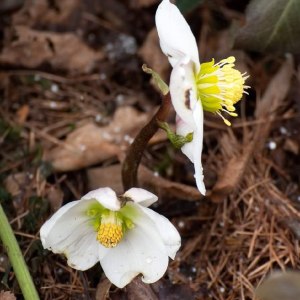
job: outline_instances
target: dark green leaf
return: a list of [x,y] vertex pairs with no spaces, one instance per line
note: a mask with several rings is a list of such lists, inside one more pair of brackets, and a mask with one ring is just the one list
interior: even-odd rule
[[186,13],[194,9],[204,1],[205,0],[177,0],[176,3],[177,7],[179,8],[182,13]]
[[235,47],[262,52],[278,52],[282,53],[287,52],[296,53],[300,53],[300,0],[252,0],[249,5],[246,12],[246,25],[238,31],[235,41]]

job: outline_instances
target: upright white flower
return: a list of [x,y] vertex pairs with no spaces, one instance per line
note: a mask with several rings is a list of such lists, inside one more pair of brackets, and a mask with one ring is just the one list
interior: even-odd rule
[[62,253],[66,256],[71,267],[80,270],[86,270],[92,267],[99,261],[107,277],[112,283],[121,288],[128,284],[138,274],[143,274],[142,280],[146,283],[153,283],[162,277],[167,269],[169,257],[173,259],[181,244],[180,236],[176,229],[168,219],[146,207],[157,201],[157,196],[145,190],[137,188],[132,188],[118,198],[111,188],[100,188],[90,192],[77,201],[70,202],[61,208],[41,227],[40,234],[43,247],[57,253]]
[[244,82],[247,77],[234,68],[235,57],[229,57],[215,64],[214,59],[210,62],[200,64],[199,55],[196,40],[189,26],[180,12],[177,7],[168,0],[163,0],[158,7],[156,14],[156,25],[160,41],[161,50],[168,56],[169,61],[173,68],[171,75],[169,88],[173,105],[177,114],[176,130],[178,134],[183,135],[193,132],[193,139],[190,143],[186,143],[181,149],[184,154],[194,163],[196,184],[199,190],[203,195],[206,192],[203,180],[203,172],[201,160],[203,137],[203,110],[218,114],[229,127],[231,123],[220,113],[224,112],[232,116],[236,116],[234,104],[241,99],[245,89]]

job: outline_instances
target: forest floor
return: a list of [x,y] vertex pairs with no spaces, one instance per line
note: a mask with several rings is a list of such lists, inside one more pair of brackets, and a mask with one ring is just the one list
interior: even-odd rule
[[[215,299],[220,300],[253,299],[255,289],[269,273],[275,270],[296,269],[300,267],[299,247],[300,229],[300,148],[300,94],[299,75],[294,68],[296,57],[231,50],[231,29],[233,24],[243,24],[246,1],[220,0],[204,2],[186,15],[198,42],[201,61],[219,60],[234,54],[238,70],[249,73],[249,93],[238,105],[239,116],[231,120],[233,126],[227,127],[219,117],[205,112],[203,157],[204,178],[208,193],[202,198],[195,187],[193,166],[179,150],[174,149],[161,129],[152,139],[143,157],[139,175],[140,184],[160,197],[154,209],[168,217],[178,229],[182,237],[182,246],[164,277],[147,290],[138,280],[121,291],[111,285],[103,273],[99,264],[85,272],[76,271],[68,266],[64,257],[43,249],[39,237],[39,228],[61,205],[81,197],[88,191],[102,186],[110,186],[118,193],[122,193],[121,165],[129,145],[138,132],[155,113],[162,99],[141,67],[144,62],[157,72],[168,82],[171,67],[160,49],[154,22],[157,0],[98,1],[94,0],[45,1],[13,0],[0,3],[0,158],[0,200],[13,228],[40,295],[41,299],[164,299]],[[0,290],[12,292],[18,299],[22,297],[6,253],[0,244]],[[174,111],[168,120],[174,124]]]

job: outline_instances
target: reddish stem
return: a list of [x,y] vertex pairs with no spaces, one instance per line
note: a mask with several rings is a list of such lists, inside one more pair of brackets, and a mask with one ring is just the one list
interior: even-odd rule
[[148,124],[143,127],[129,148],[127,155],[123,163],[122,170],[122,176],[123,186],[125,191],[133,187],[138,187],[138,183],[137,176],[138,169],[143,153],[145,150],[149,141],[157,131],[159,128],[158,121],[161,122],[166,121],[168,115],[171,107],[171,102],[170,95],[169,93],[164,96],[162,104],[156,113],[153,117]]

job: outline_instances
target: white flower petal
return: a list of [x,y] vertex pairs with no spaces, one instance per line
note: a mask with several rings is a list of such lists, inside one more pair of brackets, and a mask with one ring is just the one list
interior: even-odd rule
[[91,191],[85,195],[80,199],[84,200],[95,199],[106,208],[113,211],[117,211],[119,210],[121,206],[120,202],[117,197],[116,194],[111,188],[105,187],[106,188],[101,188]]
[[[176,134],[184,136],[192,132],[194,133],[194,128],[196,127],[196,123],[193,128],[191,127],[186,123],[178,116],[176,116]],[[188,157],[191,162],[194,162],[194,156],[193,145],[194,145],[193,141],[190,142],[185,144],[181,149],[182,152]]]
[[142,211],[152,220],[159,234],[160,235],[165,246],[169,257],[173,259],[175,258],[175,256],[181,245],[181,238],[177,230],[173,224],[165,217],[148,208],[142,207],[141,206]]
[[198,71],[200,66],[198,50],[196,41],[194,36],[189,26],[186,21],[177,7],[168,0],[163,0],[159,6],[156,12],[155,20],[158,33],[160,41],[161,48],[164,54],[168,56],[170,64],[174,67],[180,59],[187,56],[194,62],[196,66],[196,70]]
[[158,199],[158,197],[152,193],[146,190],[139,188],[132,188],[130,189],[124,193],[124,196],[127,197],[131,198],[134,202],[138,203],[143,206],[147,207],[151,205],[157,201]]
[[71,202],[61,208],[43,225],[40,231],[41,240],[44,247],[56,253],[64,253],[68,259],[68,263],[74,268],[81,270],[85,270],[93,266],[99,260],[99,244],[96,239],[96,234],[91,223],[91,220],[87,217],[86,212],[87,208],[96,200],[83,201],[80,200]]
[[47,239],[49,233],[52,229],[53,227],[56,223],[58,219],[59,219],[74,206],[78,204],[79,201],[72,201],[63,206],[57,211],[52,215],[52,217],[43,224],[40,230],[40,237],[44,248],[48,248],[49,247]]
[[196,100],[192,91],[190,94],[190,100],[192,112],[192,119],[193,127],[192,127],[181,119],[178,115],[176,121],[176,133],[180,135],[186,136],[188,133],[193,132],[193,140],[182,147],[181,150],[194,164],[195,172],[195,176],[197,187],[201,194],[205,195],[206,191],[203,179],[204,178],[202,164],[201,160],[203,144],[203,110],[201,102]]
[[156,240],[153,240],[151,234],[149,237],[147,234],[141,227],[137,226],[136,227],[128,231],[120,244],[116,247],[111,249],[104,258],[100,260],[101,265],[108,279],[115,285],[120,288],[122,288],[126,285],[136,276],[141,273],[143,274],[143,281],[146,283],[152,283],[163,277],[168,265],[168,255],[163,250],[162,245],[157,245]]
[[78,230],[78,236],[77,239],[73,241],[71,245],[68,246],[64,253],[68,260],[67,262],[69,266],[78,270],[84,271],[92,267],[99,261],[99,257],[104,257],[109,250],[101,245],[96,239],[96,232],[90,230],[85,227],[84,230]]
[[193,109],[193,115],[195,122],[197,126],[197,130],[194,131],[193,139],[192,144],[193,142],[193,150],[194,154],[193,155],[194,161],[195,175],[196,183],[197,187],[201,194],[205,195],[206,191],[203,179],[204,179],[203,172],[202,162],[201,160],[203,144],[203,110],[202,105],[200,101],[196,101],[195,105]]
[[170,91],[172,103],[176,112],[181,119],[191,127],[195,130],[195,126],[191,106],[191,94],[195,89],[195,83],[193,71],[193,63],[187,58],[183,58],[173,69],[171,75],[169,89],[170,87]]

